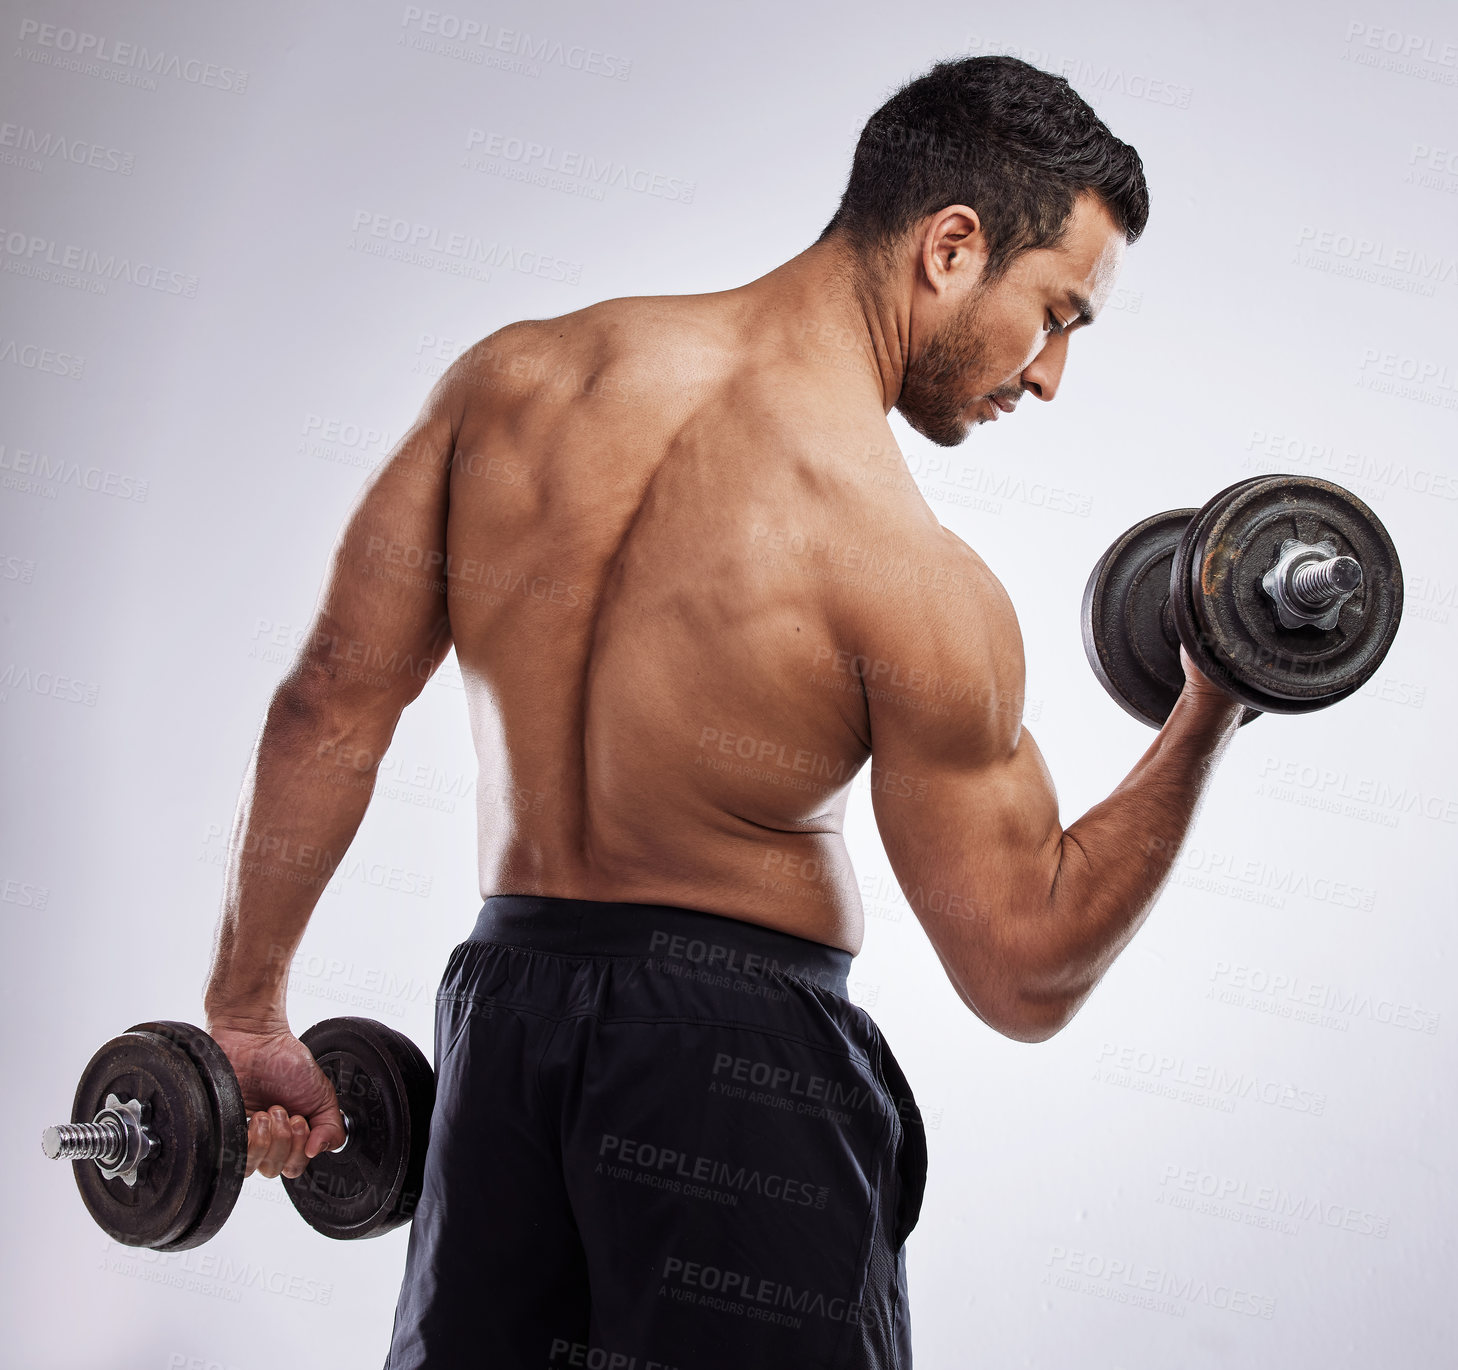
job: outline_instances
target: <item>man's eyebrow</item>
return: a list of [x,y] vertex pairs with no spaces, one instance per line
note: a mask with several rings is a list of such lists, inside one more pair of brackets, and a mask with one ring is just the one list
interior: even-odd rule
[[1070,289],[1065,296],[1077,312],[1076,318],[1066,327],[1071,328],[1081,325],[1086,326],[1091,325],[1097,320],[1091,310],[1090,301],[1083,295]]

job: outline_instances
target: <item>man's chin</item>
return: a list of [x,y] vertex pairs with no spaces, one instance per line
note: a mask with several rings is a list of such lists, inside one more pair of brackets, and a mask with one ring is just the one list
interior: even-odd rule
[[898,405],[897,410],[913,430],[937,446],[952,447],[960,445],[967,437],[974,426],[986,421],[980,417],[966,418],[961,411],[951,415],[930,416],[907,411]]

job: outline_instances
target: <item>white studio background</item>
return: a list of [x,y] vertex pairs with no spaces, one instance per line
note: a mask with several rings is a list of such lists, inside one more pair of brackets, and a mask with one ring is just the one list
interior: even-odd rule
[[[383,1361],[406,1239],[330,1244],[295,1218],[276,1183],[250,1180],[229,1224],[208,1246],[168,1257],[116,1247],[89,1221],[67,1170],[40,1157],[39,1128],[67,1116],[77,1073],[100,1041],[144,1018],[198,1019],[229,823],[264,706],[309,617],[332,540],[365,475],[410,422],[434,377],[463,346],[512,319],[558,315],[610,296],[714,291],[756,277],[809,244],[834,210],[861,123],[895,86],[946,55],[1007,50],[1065,74],[1146,161],[1153,214],[1103,321],[1076,341],[1059,401],[938,450],[895,423],[928,501],[1001,575],[1022,615],[1030,716],[1070,822],[1116,784],[1153,736],[1108,700],[1083,661],[1076,615],[1088,568],[1116,534],[1147,513],[1202,501],[1246,473],[1280,469],[1335,478],[1372,504],[1401,548],[1408,585],[1403,630],[1376,680],[1339,709],[1254,723],[1236,739],[1160,907],[1071,1027],[1039,1047],[1002,1040],[961,1007],[889,874],[861,775],[846,828],[869,917],[852,993],[883,1025],[927,1114],[931,1178],[908,1258],[918,1367],[1440,1367],[1454,1354],[1454,859],[1458,804],[1450,678],[1457,641],[1458,14],[1439,3],[977,6],[937,0],[727,6],[444,3],[4,3],[0,60],[0,723],[4,737],[0,928],[5,953],[5,1360],[19,1367],[260,1370],[284,1356],[326,1370]],[[448,952],[474,919],[474,775],[460,677],[452,658],[403,719],[364,827],[311,924],[291,982],[293,1028],[345,1011],[382,1018],[430,1048],[433,993]],[[477,240],[485,259],[451,251],[454,234]]]

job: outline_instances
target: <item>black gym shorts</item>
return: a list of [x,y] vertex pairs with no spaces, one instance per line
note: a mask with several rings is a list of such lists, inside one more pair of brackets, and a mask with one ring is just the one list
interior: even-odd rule
[[438,1084],[423,1191],[412,1225],[387,1370],[758,1370],[911,1366],[904,1244],[919,1215],[927,1165],[923,1121],[904,1076],[872,1019],[845,997],[850,953],[730,918],[671,906],[499,895],[487,900],[470,939],[453,950],[437,998],[435,1060]]

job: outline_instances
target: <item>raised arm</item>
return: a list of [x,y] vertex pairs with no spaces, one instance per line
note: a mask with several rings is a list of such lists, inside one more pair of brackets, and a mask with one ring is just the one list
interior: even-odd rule
[[[1215,763],[1236,725],[1240,708],[1186,665],[1188,682],[1172,714],[1141,759],[1110,795],[1066,829],[1061,826],[1053,783],[1032,736],[1021,726],[1025,660],[1016,617],[1001,585],[972,551],[948,532],[944,554],[959,574],[945,579],[965,592],[928,594],[881,626],[868,658],[901,665],[888,679],[933,682],[915,695],[891,686],[868,691],[871,724],[873,809],[892,869],[962,1000],[998,1032],[1021,1041],[1044,1041],[1068,1022],[1151,910],[1197,809]],[[877,784],[880,770],[928,781],[921,800],[906,799],[907,786]]]
[[289,967],[319,896],[353,840],[373,792],[377,770],[405,706],[416,697],[451,647],[444,574],[450,468],[463,402],[459,362],[432,390],[417,421],[367,481],[335,544],[308,636],[271,698],[242,788],[231,834],[222,907],[204,999],[208,1030],[230,1056],[253,1116],[249,1142],[249,1171],[259,1166],[265,1175],[301,1173],[305,1157],[344,1140],[331,1088],[288,1028],[285,1001]]

